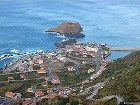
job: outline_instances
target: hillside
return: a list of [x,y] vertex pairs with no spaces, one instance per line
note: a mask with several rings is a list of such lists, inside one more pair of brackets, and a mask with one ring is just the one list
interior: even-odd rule
[[[98,83],[102,81],[109,81],[107,85],[99,91],[98,95],[95,97],[93,98],[98,98],[102,99],[102,97],[114,95],[116,95],[120,96],[124,98],[125,102],[139,102],[140,100],[140,51],[136,51],[138,52],[133,52],[127,56],[123,58],[118,59],[109,64],[108,65],[106,70],[100,78],[94,81],[94,83],[96,82]],[[63,103],[65,105],[103,105],[116,105],[117,102],[116,98],[114,98],[110,100],[84,100],[86,99],[79,96],[70,96],[67,98],[56,98],[53,100],[45,100],[39,103],[39,105],[45,105],[46,103],[49,105],[55,105],[53,104],[59,105],[59,103]]]
[[99,79],[95,81],[103,81],[107,80],[109,81],[107,85],[102,89],[100,91],[98,95],[99,97],[103,97],[109,95],[117,95],[123,97],[125,101],[132,102],[140,101],[140,51],[136,51],[138,52],[133,52],[129,55],[123,58],[118,59],[116,60],[112,63],[107,66],[107,69]]

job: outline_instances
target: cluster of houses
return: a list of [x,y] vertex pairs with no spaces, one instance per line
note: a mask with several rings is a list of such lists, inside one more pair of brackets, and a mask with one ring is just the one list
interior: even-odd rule
[[[41,89],[35,89],[38,87],[36,85],[32,86],[30,88],[26,88],[28,89],[24,92],[33,93],[35,98],[39,99],[40,97],[40,99],[47,98],[55,98],[57,96],[63,96],[68,94],[68,92],[63,90],[63,88],[47,88],[45,91]],[[17,100],[18,99],[22,99],[22,95],[20,93],[16,93],[9,91],[8,90],[5,94],[5,97],[8,98]],[[32,105],[33,101],[35,103],[33,98],[24,98],[23,102],[22,100],[22,105],[28,105],[30,103]],[[44,87],[48,87],[49,84],[47,80],[46,80],[42,82],[38,85]],[[51,82],[54,84],[60,84],[60,82],[59,78],[53,78],[53,80]]]
[[[75,89],[68,87],[62,88],[64,87],[58,87],[54,88],[56,87],[50,88],[48,88],[47,91],[40,90],[36,90],[35,87],[33,90],[33,86],[32,88],[28,88],[27,91],[28,92],[34,93],[35,97],[33,98],[24,98],[22,101],[22,105],[27,105],[31,104],[32,105],[37,105],[35,103],[42,100],[43,99],[47,99],[45,98],[50,99],[52,99],[56,97],[56,96],[60,96],[61,98],[61,96],[66,97],[70,94],[75,91]],[[11,98],[15,97],[15,93],[9,92],[7,93],[12,95],[8,96],[10,95],[5,96]],[[41,85],[46,86],[49,84],[46,82],[42,82]],[[22,98],[20,97],[22,96],[18,97],[18,98]]]
[[[78,42],[75,43],[70,45],[66,45],[65,48],[61,48],[56,51],[58,52],[49,53],[41,54],[37,54],[33,56],[28,57],[26,60],[22,61],[22,60],[18,63],[16,72],[19,72],[20,78],[26,81],[27,77],[26,73],[29,72],[29,73],[35,71],[39,74],[46,74],[45,81],[41,82],[40,85],[42,87],[48,87],[49,83],[50,82],[55,85],[61,84],[61,83],[58,76],[54,74],[51,77],[51,79],[49,79],[49,75],[48,71],[49,71],[47,63],[45,61],[45,57],[50,58],[51,61],[53,57],[54,58],[58,61],[63,62],[63,64],[67,63],[67,65],[68,66],[62,65],[66,67],[69,72],[78,70],[77,69],[77,67],[78,63],[75,63],[74,60],[72,60],[66,56],[66,54],[70,54],[74,52],[76,52],[77,55],[80,54],[83,56],[80,58],[87,58],[89,55],[91,58],[95,58],[98,54],[98,52],[101,46],[96,44],[91,43],[85,44]],[[40,89],[36,89],[36,87],[32,86],[26,90],[26,92],[33,93],[35,97],[48,98],[53,98],[56,96],[64,96],[69,94],[73,91],[75,91],[71,88],[64,88],[66,89],[60,88],[48,88],[47,91],[44,92],[44,91]],[[5,97],[9,98],[13,98],[18,99],[16,98],[20,98],[23,96],[19,93],[7,92],[5,93]],[[32,98],[28,98],[23,101],[23,105],[27,105],[33,102]],[[94,68],[90,68],[88,71],[88,73],[90,73],[95,71]],[[11,76],[9,78],[8,76],[8,81],[15,80],[15,78]],[[105,52],[101,51],[101,58],[104,59],[104,53]],[[86,64],[88,62],[85,60],[81,60],[82,64]],[[102,71],[104,71],[104,69],[101,69],[103,70],[96,74],[101,74]],[[92,78],[95,77],[94,75]],[[64,54],[61,54],[62,53]]]
[[[30,72],[37,71],[37,73],[46,73],[46,70],[44,60],[44,55],[41,55],[39,54],[34,56],[31,58],[26,59],[28,60],[22,61],[22,60],[18,63],[17,68],[17,69],[20,74],[20,78],[24,80],[25,78],[26,80],[26,75],[25,74],[26,72]],[[34,67],[39,67],[37,69]]]
[[[40,90],[34,92],[35,94],[36,99],[35,97],[35,99],[31,98],[27,98],[23,100],[22,105],[26,105],[31,104],[32,105],[33,102],[34,103],[35,103],[42,100],[43,99],[47,99],[45,98],[50,99],[52,99],[56,97],[56,96],[60,96],[61,98],[61,96],[66,97],[74,91],[76,90],[73,89],[68,87],[66,88],[53,88],[49,89],[45,92],[44,92]],[[33,105],[37,105],[35,104],[33,104]]]
[[[78,57],[82,59],[86,58],[90,59],[88,58],[95,58],[99,55],[102,59],[106,59],[105,58],[108,53],[109,52],[104,50],[101,48],[105,48],[106,46],[106,44],[102,44],[90,43],[84,44],[78,41],[76,43],[65,45],[65,48],[59,48],[57,49],[59,53],[60,52],[64,51],[65,54],[69,54],[71,57],[71,55],[78,58]],[[64,57],[60,57],[62,58],[58,58],[64,61]],[[83,62],[85,62],[84,59]],[[100,52],[100,56],[99,54]]]
[[[58,54],[59,53],[64,53],[64,56],[61,55],[57,56],[57,59],[65,63],[66,61],[67,63],[68,59],[67,57],[71,58],[69,59],[74,58],[76,62],[77,62],[79,59],[81,64],[85,64],[91,62],[95,61],[97,58],[97,56],[99,56],[101,61],[105,59],[105,56],[106,52],[102,50],[102,47],[106,47],[106,44],[100,44],[90,43],[84,44],[78,41],[76,43],[65,45],[65,47],[59,48],[56,50]],[[71,72],[71,71],[75,71],[76,69],[75,65],[74,67],[75,63],[74,65],[69,65],[67,68],[67,70]],[[91,67],[88,71],[88,73],[89,73],[96,71],[92,68]]]
[[[45,75],[47,71],[46,68],[47,70],[46,66],[45,68],[44,55],[38,55],[40,54],[36,55],[32,57],[27,59],[28,60],[22,61],[22,60],[18,63],[17,67],[17,71],[15,72],[18,72],[20,76],[21,79],[25,80],[27,79],[26,74],[26,72],[29,72],[30,73],[34,71],[38,71],[36,72],[40,74],[43,73],[45,73]],[[51,80],[49,80],[47,76],[46,74],[45,81],[41,82],[40,85],[40,86],[45,87],[46,87],[50,84],[47,83],[50,82],[55,85],[57,85],[61,83],[58,76],[57,75],[53,75]],[[33,85],[32,87],[27,89],[26,92],[34,93],[35,98],[36,97],[40,97],[45,95],[46,93],[41,90],[36,90]],[[5,93],[5,97],[9,98],[13,98],[18,99],[16,98],[21,98],[22,95],[19,93],[15,93],[6,91],[8,92]],[[47,96],[49,97],[54,96],[54,92],[51,90],[47,90],[48,95]],[[11,76],[9,78],[8,76],[8,81],[15,80],[15,78]]]
[[92,57],[96,57],[98,49],[98,46],[96,44],[88,43],[90,44],[85,44],[78,42],[74,44],[69,46],[70,45],[66,46],[66,52],[69,52],[70,53],[74,51],[75,52],[77,52],[77,54],[81,54],[84,56],[82,57],[89,55]]

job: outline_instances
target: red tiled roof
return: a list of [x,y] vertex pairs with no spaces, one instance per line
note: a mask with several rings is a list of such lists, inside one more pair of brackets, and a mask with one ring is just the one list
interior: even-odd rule
[[39,90],[35,92],[35,95],[36,97],[44,95],[43,91],[39,91]]
[[46,70],[43,68],[39,68],[41,69],[37,70],[38,73],[46,73]]
[[44,81],[46,82],[42,82],[41,85],[43,86],[47,86],[48,84],[48,82]]
[[16,93],[10,92],[6,92],[5,95],[7,97],[13,97],[15,94]]

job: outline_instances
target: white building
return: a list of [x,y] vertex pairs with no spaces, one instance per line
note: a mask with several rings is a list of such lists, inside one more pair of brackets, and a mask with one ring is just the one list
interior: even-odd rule
[[98,50],[98,48],[96,47],[93,48],[93,47],[86,46],[85,49],[88,51],[92,51],[97,52]]

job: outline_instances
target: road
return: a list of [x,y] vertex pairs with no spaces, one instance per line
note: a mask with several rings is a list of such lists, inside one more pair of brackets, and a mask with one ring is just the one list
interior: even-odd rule
[[104,67],[106,66],[101,66],[100,70],[95,74],[94,74],[89,78],[92,80],[93,80],[99,77],[103,72],[106,68]]
[[118,105],[122,102],[124,102],[124,99],[121,97],[116,95],[112,95],[110,96],[106,96],[101,99],[102,100],[109,100],[113,98],[116,98],[117,100],[117,105]]
[[98,91],[105,86],[105,82],[100,82],[102,83],[96,83],[98,84],[94,85],[95,88],[91,95],[87,96],[86,99],[92,99],[96,94],[97,96]]
[[53,75],[52,70],[49,66],[49,63],[45,60],[44,60],[46,71],[47,75],[46,73],[46,78],[47,76],[50,81],[53,79]]
[[[95,85],[95,89],[92,94],[86,97],[86,99],[92,99],[96,94],[97,96],[98,91],[105,86],[105,82],[101,82],[103,83],[98,83]],[[117,105],[118,105],[122,102],[124,102],[124,99],[122,97],[115,95],[109,95],[111,96],[106,96],[98,100],[109,100],[113,98],[116,98],[117,100]]]
[[38,78],[29,79],[21,80],[9,80],[12,82],[21,82],[33,80],[37,79],[35,80],[45,79],[45,77],[42,77]]
[[[104,70],[106,70],[105,66],[101,66],[100,70],[99,71],[88,78],[86,80],[82,81],[82,84],[88,83],[90,78],[90,80],[95,80],[97,78],[102,74]],[[81,84],[80,82],[79,84]]]

